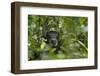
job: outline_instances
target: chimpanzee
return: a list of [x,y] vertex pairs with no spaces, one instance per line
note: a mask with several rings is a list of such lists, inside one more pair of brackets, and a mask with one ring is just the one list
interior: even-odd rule
[[[48,22],[49,24],[49,21],[48,16],[45,21],[45,23],[43,27],[43,37],[48,40],[46,42],[47,44],[51,44],[52,47],[56,49],[55,52],[57,53],[60,49],[59,35],[59,33],[58,32],[53,30],[51,32]],[[55,19],[55,17],[52,18]],[[58,21],[57,22],[58,24]]]
[[55,52],[57,53],[60,49],[59,42],[59,33],[55,31],[50,31],[46,33],[46,37],[47,41],[46,43],[50,43],[54,49],[55,48],[56,48]]

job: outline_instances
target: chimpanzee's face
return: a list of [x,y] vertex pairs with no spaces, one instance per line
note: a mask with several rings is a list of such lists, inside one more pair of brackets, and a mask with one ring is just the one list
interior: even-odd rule
[[52,44],[53,47],[57,47],[58,45],[59,34],[55,31],[50,31],[49,33],[48,31],[46,37],[48,42]]

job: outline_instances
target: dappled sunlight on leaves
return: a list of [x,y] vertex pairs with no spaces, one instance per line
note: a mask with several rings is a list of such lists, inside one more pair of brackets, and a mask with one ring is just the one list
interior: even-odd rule
[[[87,45],[88,41],[87,42],[88,38],[88,18],[86,17],[79,17],[63,16],[49,16],[33,15],[28,15],[28,46],[27,44],[28,48],[28,60],[46,60],[63,59],[72,59],[87,58],[88,56],[88,43]],[[46,20],[48,17],[48,26],[47,30],[50,31],[55,31],[59,33],[59,36],[60,48],[61,49],[57,50],[56,49],[52,47],[52,44],[48,44],[46,43],[47,41],[43,36],[43,31],[45,23],[46,25]],[[57,51],[59,52],[56,52]]]

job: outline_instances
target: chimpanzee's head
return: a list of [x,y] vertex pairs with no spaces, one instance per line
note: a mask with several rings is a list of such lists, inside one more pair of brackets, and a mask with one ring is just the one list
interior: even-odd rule
[[48,33],[47,31],[46,38],[49,44],[50,42],[55,49],[58,45],[59,35],[59,33],[55,31],[54,31],[49,31]]

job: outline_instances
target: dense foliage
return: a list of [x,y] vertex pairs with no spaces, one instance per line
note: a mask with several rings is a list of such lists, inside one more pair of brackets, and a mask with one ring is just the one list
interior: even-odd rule
[[[34,15],[28,15],[28,59],[31,60],[43,60],[60,59],[72,59],[87,58],[88,54],[88,30],[87,26],[88,18],[86,17],[79,17],[63,16],[50,16]],[[44,27],[46,24],[46,23],[48,24],[48,28],[44,30],[53,31],[57,31],[59,34],[60,48],[59,52],[55,53],[55,48],[52,48],[48,43],[47,45],[46,40],[43,36]],[[47,21],[48,18],[48,23]]]

